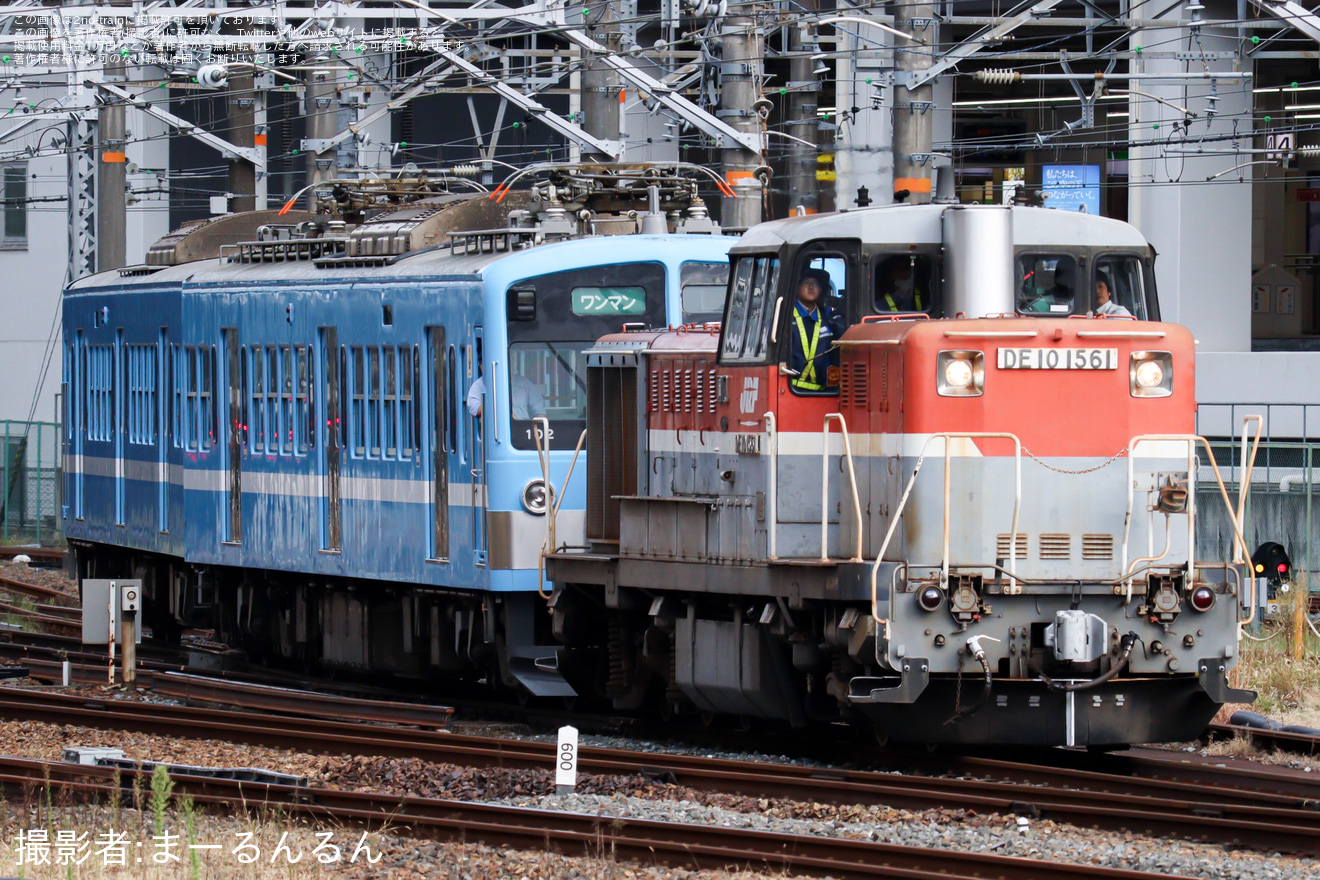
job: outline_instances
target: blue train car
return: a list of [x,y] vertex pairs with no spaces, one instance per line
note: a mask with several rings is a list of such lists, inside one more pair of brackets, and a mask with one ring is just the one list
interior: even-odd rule
[[580,455],[568,480],[587,415],[584,351],[599,337],[629,324],[659,326],[719,319],[732,239],[716,234],[570,235],[543,244],[524,218],[522,227],[456,237],[453,244],[386,256],[364,254],[372,223],[350,235],[315,224],[281,229],[266,223],[258,240],[217,258],[105,273],[78,281],[65,294],[66,467],[64,525],[82,577],[142,577],[150,622],[159,633],[185,625],[212,625],[220,639],[259,655],[325,666],[423,676],[441,673],[493,678],[542,696],[574,693],[555,669],[541,580],[542,549],[551,530],[557,545],[584,545],[585,469]]

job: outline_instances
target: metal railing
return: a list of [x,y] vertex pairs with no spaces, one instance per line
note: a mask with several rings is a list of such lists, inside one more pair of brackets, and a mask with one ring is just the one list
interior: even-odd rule
[[831,413],[825,415],[823,420],[821,461],[822,469],[821,552],[820,557],[821,562],[828,562],[828,500],[829,480],[828,467],[830,426],[833,421],[838,421],[842,435],[844,454],[847,462],[855,521],[855,548],[850,562],[862,562],[863,519],[859,501],[855,469],[846,419],[842,414]]

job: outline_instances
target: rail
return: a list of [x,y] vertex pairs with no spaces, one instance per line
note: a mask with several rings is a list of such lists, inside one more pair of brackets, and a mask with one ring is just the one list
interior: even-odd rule
[[888,637],[888,619],[882,619],[878,613],[877,579],[879,569],[929,450],[930,444],[937,439],[943,439],[944,471],[943,557],[941,564],[941,589],[947,589],[949,570],[950,505],[949,500],[951,470],[950,439],[1008,439],[1013,441],[1015,449],[1015,490],[1014,509],[1009,538],[1009,579],[1008,590],[1011,595],[1019,590],[1015,586],[1019,581],[1016,572],[1016,537],[1020,512],[1022,491],[1021,442],[1014,434],[1003,432],[965,432],[961,433],[943,433],[931,435],[924,443],[913,472],[893,514],[887,531],[870,573],[871,606],[872,616],[879,622],[885,622]]
[[862,562],[862,540],[863,522],[858,493],[855,470],[845,416],[838,413],[829,413],[824,416],[822,435],[822,451],[821,455],[822,469],[821,552],[820,558],[821,562],[828,562],[828,511],[827,507],[829,482],[828,466],[830,426],[833,421],[838,420],[843,440],[845,457],[847,461],[854,513],[856,521],[855,538],[855,550],[850,562]]

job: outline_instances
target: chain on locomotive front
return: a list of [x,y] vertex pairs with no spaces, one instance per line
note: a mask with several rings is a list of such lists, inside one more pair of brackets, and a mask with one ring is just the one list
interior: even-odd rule
[[1113,220],[1038,208],[934,205],[896,207],[776,221],[754,228],[736,245],[723,327],[607,336],[589,356],[588,552],[563,549],[548,559],[560,668],[603,689],[616,705],[788,720],[864,718],[882,734],[909,741],[1101,745],[1194,738],[1222,703],[1253,698],[1227,684],[1237,653],[1243,573],[1241,547],[1202,547],[1195,542],[1198,480],[1224,505],[1231,501],[1194,436],[1194,340],[1183,326],[1159,321],[1150,245],[1130,226]]

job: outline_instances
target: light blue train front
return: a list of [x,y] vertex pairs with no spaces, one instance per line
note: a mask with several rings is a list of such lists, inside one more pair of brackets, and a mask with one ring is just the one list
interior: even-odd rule
[[[553,667],[547,616],[538,593],[540,553],[548,534],[546,507],[557,504],[556,544],[584,544],[584,459],[565,483],[586,415],[584,351],[600,336],[630,324],[654,326],[719,319],[731,238],[665,234],[577,238],[518,249],[440,247],[382,261],[298,254],[274,260],[274,246],[243,245],[236,256],[90,277],[73,285],[65,294],[66,467],[64,525],[82,577],[143,577],[150,622],[158,633],[193,625],[213,626],[219,639],[260,654],[353,669],[500,677],[538,694],[572,694]],[[544,485],[538,433],[545,447],[550,490]]]

